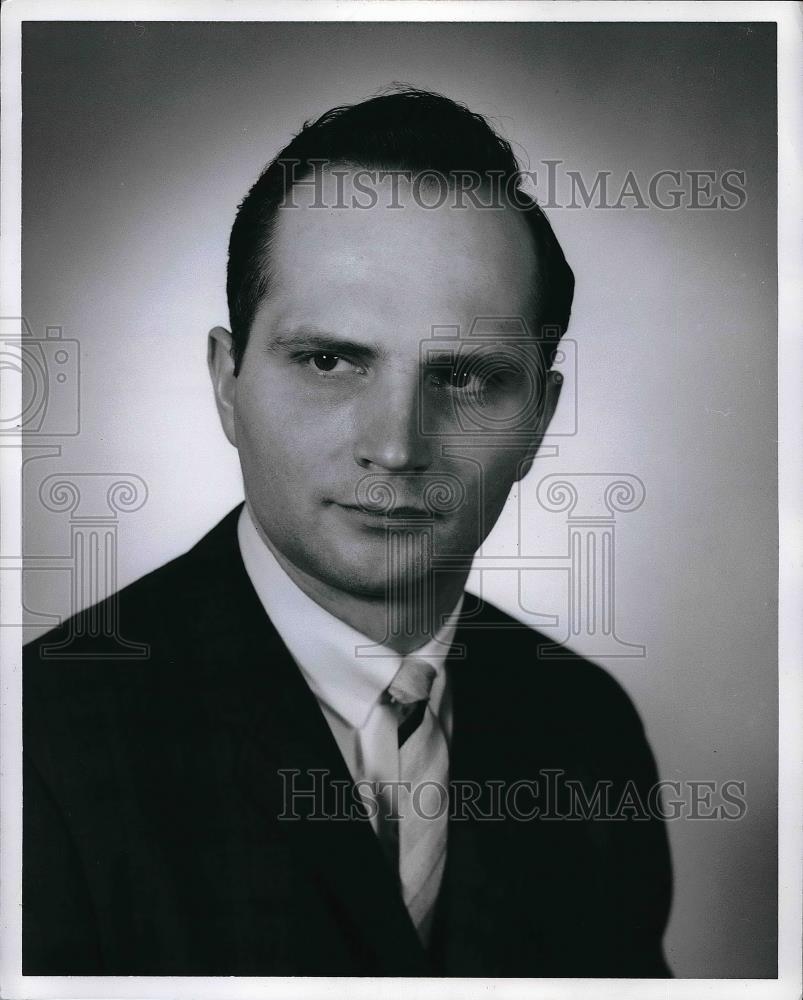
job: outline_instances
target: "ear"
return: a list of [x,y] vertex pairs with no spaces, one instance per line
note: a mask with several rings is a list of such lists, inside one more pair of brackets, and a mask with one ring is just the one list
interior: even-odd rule
[[560,373],[553,370],[548,372],[546,378],[544,405],[530,446],[523,460],[519,465],[518,473],[516,479],[519,481],[525,477],[530,470],[557,407],[563,383],[563,377]]
[[230,443],[237,447],[234,416],[237,380],[234,372],[234,360],[231,354],[232,334],[223,327],[217,326],[209,332],[208,341],[207,362],[215,396],[216,405],[223,430]]

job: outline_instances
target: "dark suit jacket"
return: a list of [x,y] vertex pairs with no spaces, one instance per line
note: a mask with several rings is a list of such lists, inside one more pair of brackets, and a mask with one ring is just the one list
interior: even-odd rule
[[[608,782],[615,794],[635,789],[643,802],[657,777],[641,724],[629,699],[606,671],[575,656],[559,661],[538,658],[543,637],[481,602],[463,616],[447,666],[453,693],[452,780],[476,782],[480,797],[450,823],[448,857],[431,947],[422,948],[367,818],[313,819],[302,802],[299,820],[281,819],[285,770],[297,770],[301,782],[316,768],[348,784],[349,773],[314,697],[260,604],[243,567],[236,538],[237,508],[188,553],[119,592],[119,626],[124,639],[150,645],[148,659],[114,659],[98,624],[112,605],[91,609],[24,649],[24,759],[23,968],[24,974],[233,975],[667,976],[661,943],[670,904],[671,880],[664,825],[656,819],[500,818],[493,801],[515,781],[545,781],[548,770],[579,781],[590,797],[596,781]],[[516,799],[522,811],[535,803],[530,784]]]

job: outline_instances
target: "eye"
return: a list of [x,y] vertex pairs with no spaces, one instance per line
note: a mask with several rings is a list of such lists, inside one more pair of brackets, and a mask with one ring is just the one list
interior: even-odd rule
[[463,389],[469,385],[473,376],[471,369],[466,365],[455,366],[450,363],[434,365],[429,374],[430,383],[437,388]]
[[466,388],[472,383],[472,379],[476,379],[476,374],[468,367],[454,368],[450,374],[450,384],[453,388],[462,389]]
[[475,366],[465,363],[457,366],[449,365],[438,365],[430,373],[431,384],[437,388],[447,388],[455,390],[478,389],[482,379],[482,374],[477,371]]
[[509,401],[517,399],[528,387],[525,370],[514,359],[498,355],[479,354],[468,358],[440,358],[430,371],[429,383],[436,391],[472,407],[498,407],[507,405]]
[[317,351],[306,356],[305,360],[307,367],[311,368],[314,372],[325,375],[332,374],[346,373],[359,370],[356,365],[339,355],[333,353],[322,351]]

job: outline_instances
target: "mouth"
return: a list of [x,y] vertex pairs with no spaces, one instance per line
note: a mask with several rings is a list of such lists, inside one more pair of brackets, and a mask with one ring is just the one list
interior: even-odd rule
[[357,505],[332,502],[338,507],[356,516],[373,519],[382,523],[390,521],[416,521],[438,519],[441,515],[422,506],[406,505],[397,505],[389,509],[380,508],[374,509]]

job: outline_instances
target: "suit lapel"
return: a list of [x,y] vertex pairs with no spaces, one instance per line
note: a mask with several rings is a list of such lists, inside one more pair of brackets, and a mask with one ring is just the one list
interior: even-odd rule
[[[355,946],[373,953],[375,967],[396,975],[427,975],[427,959],[358,796],[341,753],[315,698],[260,603],[242,564],[236,534],[237,508],[193,550],[200,561],[198,579],[215,582],[199,595],[199,653],[204,695],[214,716],[236,736],[239,781],[262,815],[286,841],[301,870],[323,888],[340,920],[351,925]],[[303,796],[295,800],[296,819],[279,817],[294,810],[285,793],[294,781],[297,788],[311,788],[314,781],[329,790],[340,789],[340,799],[325,798],[325,809],[340,812],[345,801],[349,817],[332,819],[314,818],[315,800]]]
[[[467,654],[465,659],[448,658],[447,669],[452,700],[453,732],[450,749],[450,780],[453,794],[448,834],[447,863],[436,915],[432,951],[439,974],[448,975],[452,969],[462,969],[461,975],[480,975],[488,969],[489,952],[493,952],[503,935],[498,923],[505,913],[502,880],[494,877],[498,861],[493,824],[474,817],[486,814],[490,804],[487,800],[487,779],[497,777],[493,758],[494,734],[489,732],[486,720],[489,703],[482,690],[483,658],[472,633],[460,626],[456,634],[453,649],[463,646]],[[455,788],[480,789],[480,798],[463,810],[463,800],[455,802]],[[467,796],[470,800],[474,793],[468,790]]]
[[[482,611],[467,627],[459,627],[447,666],[453,705],[453,733],[450,757],[450,776],[453,794],[446,870],[438,909],[432,959],[441,975],[532,975],[539,962],[539,935],[534,932],[543,916],[543,900],[532,898],[532,863],[544,855],[541,823],[503,822],[500,818],[500,798],[514,781],[538,777],[526,763],[539,755],[530,753],[534,727],[522,731],[512,708],[521,693],[509,688],[511,673],[500,660],[500,652],[508,660],[518,655],[512,635],[484,625]],[[453,652],[462,646],[467,655],[461,660]],[[466,806],[474,788],[479,797]]]

